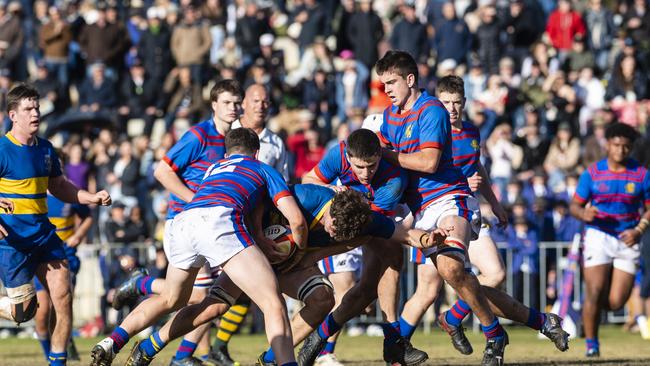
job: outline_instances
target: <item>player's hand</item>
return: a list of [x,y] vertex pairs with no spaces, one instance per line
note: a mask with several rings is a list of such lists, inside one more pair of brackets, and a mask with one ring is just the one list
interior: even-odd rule
[[112,199],[110,195],[107,191],[103,190],[102,191],[95,193],[92,198],[92,203],[97,204],[103,206],[108,206],[112,204]]
[[78,246],[81,242],[81,238],[80,238],[75,235],[69,237],[65,242],[69,247],[74,248]]
[[1,209],[6,213],[13,213],[14,207],[13,201],[10,200],[5,198],[0,198],[0,209]]
[[639,243],[640,237],[641,237],[640,233],[636,230],[632,229],[628,229],[619,234],[619,239],[625,243],[628,247],[630,247],[638,243]]
[[286,254],[279,250],[273,241],[263,236],[256,238],[255,242],[266,256],[270,262],[279,262],[284,260],[289,256]]
[[496,207],[493,207],[492,210],[494,214],[498,220],[498,222],[497,226],[501,228],[506,228],[508,224],[508,216],[506,212],[502,206],[500,205],[496,205]]
[[8,233],[6,229],[1,225],[0,226],[0,240],[1,240],[8,236]]
[[592,222],[599,212],[597,208],[593,206],[588,206],[590,207],[586,207],[583,211],[582,216],[583,221],[587,223]]
[[482,178],[477,171],[473,175],[467,178],[468,185],[472,192],[476,192],[479,188],[482,182],[483,182],[483,178]]
[[429,248],[444,244],[444,240],[449,236],[451,232],[454,228],[453,226],[449,226],[444,228],[440,227],[434,230],[429,236],[428,245],[424,248]]
[[348,187],[346,186],[340,185],[342,186],[334,185],[330,185],[329,188],[338,193],[339,192],[347,191],[348,189]]

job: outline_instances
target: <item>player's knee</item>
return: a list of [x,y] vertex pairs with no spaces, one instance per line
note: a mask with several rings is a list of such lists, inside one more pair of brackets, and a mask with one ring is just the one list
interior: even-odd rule
[[307,279],[298,289],[298,299],[308,305],[316,306],[319,308],[323,308],[327,312],[333,308],[334,304],[333,286],[329,280],[323,275],[316,275]]
[[506,274],[504,270],[500,270],[490,273],[486,274],[479,279],[482,285],[493,288],[498,288],[505,282]]
[[465,279],[466,275],[462,261],[445,255],[438,256],[438,270],[441,277],[451,286],[455,288],[461,285]]
[[605,306],[606,310],[612,311],[616,311],[622,309],[626,302],[624,298],[620,297],[615,297],[611,296],[610,295],[609,300]]
[[38,306],[34,285],[31,283],[30,283],[14,288],[7,288],[6,291],[12,305],[12,316],[15,322],[19,324],[31,320],[36,314]]

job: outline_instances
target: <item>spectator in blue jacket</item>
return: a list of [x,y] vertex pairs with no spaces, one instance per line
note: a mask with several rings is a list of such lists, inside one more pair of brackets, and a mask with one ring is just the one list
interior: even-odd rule
[[[508,247],[512,252],[512,263],[509,269],[513,276],[514,282],[514,297],[518,300],[523,302],[529,306],[537,307],[539,303],[539,242],[537,233],[532,227],[527,219],[523,217],[517,217],[513,223],[513,228],[509,229],[508,242]],[[524,295],[526,290],[528,295]]]
[[341,51],[341,57],[343,60],[343,70],[339,71],[336,76],[336,101],[338,108],[338,116],[341,121],[346,121],[349,113],[353,109],[366,109],[368,105],[368,98],[367,83],[369,75],[368,69],[363,63],[356,59],[354,53],[348,50]]

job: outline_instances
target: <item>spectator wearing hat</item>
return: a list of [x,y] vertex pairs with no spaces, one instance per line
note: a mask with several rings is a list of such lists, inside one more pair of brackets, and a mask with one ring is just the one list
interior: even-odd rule
[[558,129],[557,134],[551,143],[548,152],[544,161],[544,169],[549,177],[549,185],[553,188],[559,186],[564,179],[566,175],[576,170],[580,156],[580,140],[572,134],[571,126],[567,123],[561,123]]
[[416,16],[415,9],[415,3],[412,1],[408,1],[400,7],[402,18],[394,26],[390,38],[390,43],[393,49],[403,50],[409,53],[416,60],[426,60],[429,55],[429,43],[426,28],[419,20]]
[[65,89],[68,85],[68,67],[69,47],[72,40],[72,33],[70,27],[62,17],[59,8],[55,6],[51,6],[48,11],[49,17],[49,21],[40,28],[38,36],[38,43],[43,53],[45,64],[51,74],[56,76],[60,86]]
[[[532,307],[538,307],[539,299],[539,241],[538,236],[528,220],[523,217],[517,217],[513,222],[513,227],[509,229],[508,240],[508,247],[513,253],[512,265],[509,270],[513,276],[513,280],[514,297],[518,300]],[[525,283],[528,287],[524,286]]]
[[372,8],[372,0],[356,0],[358,8],[349,20],[347,31],[352,48],[357,60],[364,64],[368,70],[372,69],[379,58],[378,51],[378,44],[384,37],[383,23],[379,17]]
[[363,63],[356,59],[354,54],[350,50],[345,50],[341,53],[342,65],[342,69],[336,75],[336,98],[339,120],[343,122],[347,120],[349,112],[354,108],[365,110],[368,105],[368,97],[367,86],[369,75],[369,71]]
[[[201,19],[201,15],[193,5],[189,5],[183,9],[183,21],[174,28],[171,39],[170,49],[177,66],[190,68],[192,80],[200,85],[202,81],[202,69],[207,57],[212,42],[208,24]],[[259,39],[255,37],[255,42]]]
[[87,76],[91,76],[93,72],[92,66],[98,63],[104,64],[105,77],[114,81],[118,79],[118,71],[123,62],[123,57],[128,45],[129,40],[125,33],[124,29],[117,24],[109,22],[107,18],[106,8],[103,5],[97,8],[97,19],[94,24],[89,24],[82,28],[79,38],[79,44],[86,57],[86,64],[89,65],[87,72]]
[[457,17],[455,8],[453,2],[448,2],[443,5],[442,11],[444,18],[440,23],[435,33],[434,46],[439,60],[453,59],[458,65],[465,64],[467,56],[471,48],[473,40],[468,27],[463,19]]
[[[22,23],[20,19],[9,7],[15,4],[13,2],[8,5],[4,4],[0,4],[0,32],[0,68],[6,68],[10,70],[13,76],[18,77],[18,80],[23,80],[15,72],[19,70],[21,65],[16,64],[19,62],[23,49],[25,36]],[[20,8],[19,2],[17,4]]]
[[546,28],[546,32],[553,46],[558,50],[560,61],[563,61],[566,55],[571,49],[573,41],[576,35],[586,36],[586,28],[584,22],[580,13],[572,9],[571,0],[559,0],[557,9],[550,14]]
[[159,109],[160,91],[146,73],[145,69],[139,59],[136,59],[129,69],[129,74],[123,79],[120,90],[120,99],[121,103],[118,107],[118,132],[122,134],[127,132],[128,123],[130,119],[142,119],[145,123],[143,135],[150,136],[156,117],[163,112]]
[[594,55],[596,64],[601,73],[608,69],[609,52],[615,35],[616,29],[612,13],[608,8],[603,6],[602,0],[589,0],[588,7],[585,11],[584,16],[585,24],[588,31],[586,38],[587,45]]
[[171,36],[171,32],[167,24],[163,20],[167,14],[163,8],[155,7],[150,7],[147,11],[147,28],[142,32],[138,48],[138,54],[145,69],[156,90],[161,90],[163,82],[171,69],[173,61],[170,49]]
[[242,54],[242,68],[247,69],[260,55],[260,37],[264,34],[271,32],[268,20],[263,16],[264,12],[259,12],[256,2],[252,1],[247,1],[244,7],[245,11],[244,16],[238,19],[235,34],[235,38]]

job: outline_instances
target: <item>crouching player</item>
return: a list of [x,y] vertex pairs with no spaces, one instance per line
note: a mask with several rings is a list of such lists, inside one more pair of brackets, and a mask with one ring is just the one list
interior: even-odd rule
[[[614,310],[620,309],[627,301],[633,288],[637,263],[640,254],[639,240],[650,224],[650,175],[647,169],[629,157],[632,146],[638,134],[632,127],[621,123],[615,123],[606,130],[606,158],[590,166],[582,173],[570,207],[572,215],[585,222],[583,263],[586,294],[583,304],[582,316],[586,340],[586,357],[598,357],[600,353],[598,337],[598,329],[601,309]],[[642,216],[638,213],[645,210]]]
[[[225,274],[254,301],[258,304],[265,315],[267,336],[282,365],[295,365],[291,333],[284,303],[280,295],[276,278],[266,258],[255,244],[244,222],[244,218],[262,199],[267,193],[289,224],[298,247],[305,247],[307,228],[305,220],[282,178],[273,168],[252,158],[259,149],[259,139],[251,129],[237,129],[229,131],[225,140],[227,158],[210,167],[192,200],[170,225],[170,240],[165,243],[170,263],[167,274],[165,290],[161,296],[148,298],[127,316],[121,326],[130,334],[135,334],[158,320],[167,309],[177,309],[186,304],[192,289],[191,285],[206,259],[212,267],[221,266]],[[135,344],[126,365],[146,365],[165,344],[157,331],[147,339]],[[97,345],[95,351],[100,352],[105,349]],[[159,304],[165,301],[171,305]]]

